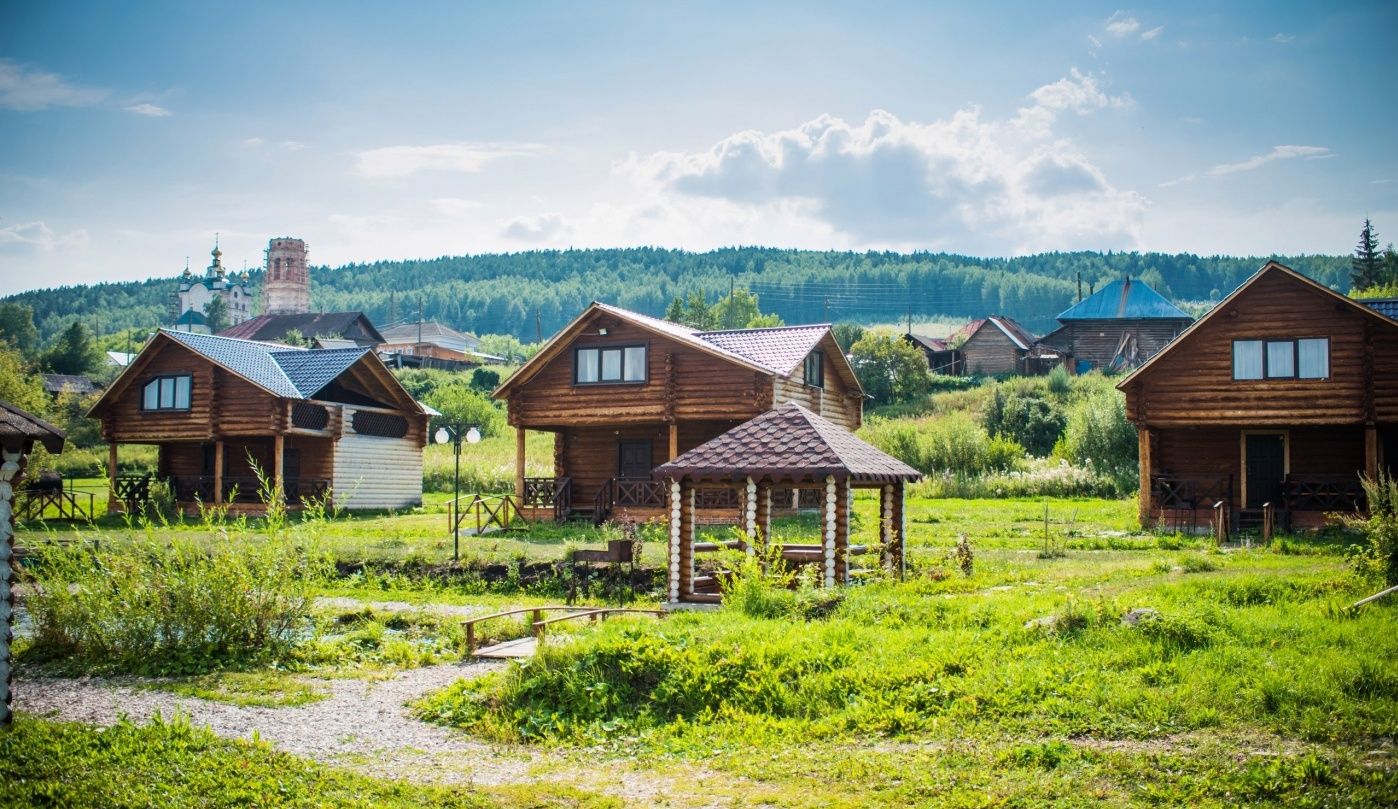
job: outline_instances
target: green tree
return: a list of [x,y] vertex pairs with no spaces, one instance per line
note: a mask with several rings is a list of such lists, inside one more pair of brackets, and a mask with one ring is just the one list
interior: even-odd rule
[[983,417],[983,424],[990,435],[1007,437],[1022,445],[1026,451],[1035,456],[1048,456],[1063,433],[1066,422],[1065,416],[1053,404],[1042,397],[1034,394],[1012,394],[1004,397],[998,384]]
[[486,334],[479,336],[478,351],[484,354],[501,358],[511,363],[527,361],[540,349],[541,343],[524,343],[512,335],[502,334]]
[[27,355],[34,351],[38,344],[38,332],[35,326],[32,307],[21,303],[6,301],[0,303],[0,339],[9,343]]
[[1383,283],[1384,267],[1384,257],[1380,254],[1378,235],[1367,217],[1351,261],[1351,285],[1354,290],[1363,290]]
[[299,329],[289,329],[283,336],[279,342],[285,345],[295,347],[309,347],[309,342]]
[[475,368],[472,373],[470,387],[475,390],[488,394],[500,385],[500,375],[498,371],[485,368]]
[[453,422],[477,427],[483,436],[491,436],[503,433],[506,425],[505,417],[498,406],[484,394],[469,387],[458,379],[454,383],[440,386],[431,391],[426,398],[425,402],[443,415],[434,418],[433,428]]
[[703,292],[692,292],[685,298],[675,297],[665,311],[665,319],[701,331],[711,331],[719,328],[719,320],[714,308],[708,305]]
[[94,373],[102,367],[102,353],[88,330],[81,321],[75,320],[59,337],[54,344],[44,355],[43,364],[54,373],[84,375]]
[[712,318],[720,329],[764,328],[784,325],[781,318],[774,314],[765,314],[761,311],[757,296],[742,288],[737,288],[729,295],[719,300],[712,309]]
[[84,395],[65,389],[56,398],[53,405],[55,423],[65,431],[68,445],[85,449],[103,445],[99,420],[87,417],[87,413],[101,395],[100,391]]
[[834,324],[832,332],[837,344],[846,352],[865,335],[865,328],[855,323],[846,321]]
[[0,341],[0,399],[10,403],[37,416],[47,417],[49,408],[49,402],[40,377],[18,349],[4,341]]
[[211,333],[218,334],[229,327],[229,321],[227,305],[222,295],[215,294],[209,302],[205,305],[203,310],[206,318],[207,325]]
[[908,401],[926,393],[931,377],[924,352],[891,333],[868,332],[850,348],[850,358],[856,374],[867,395],[877,404],[887,404]]

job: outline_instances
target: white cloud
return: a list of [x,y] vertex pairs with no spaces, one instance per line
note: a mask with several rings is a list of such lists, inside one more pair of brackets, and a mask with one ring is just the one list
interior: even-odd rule
[[627,160],[617,168],[659,201],[650,209],[651,218],[663,218],[676,209],[693,209],[696,202],[708,203],[707,217],[715,221],[759,218],[791,222],[783,230],[825,234],[822,242],[842,241],[854,247],[933,248],[1000,254],[1073,247],[1131,247],[1146,201],[1137,194],[1115,188],[1100,169],[1069,140],[1054,137],[1051,126],[1062,111],[1086,115],[1102,109],[1130,107],[1129,96],[1109,96],[1094,77],[1074,71],[1068,77],[1035,90],[1013,120],[991,121],[973,107],[932,123],[905,122],[889,112],[875,110],[860,124],[824,114],[791,130],[737,132],[700,153],[659,153]]
[[567,227],[564,217],[556,213],[547,213],[539,215],[515,218],[506,224],[501,233],[508,238],[531,243],[539,243],[553,241],[563,234]]
[[1206,172],[1211,176],[1218,176],[1257,169],[1265,164],[1279,160],[1300,159],[1311,160],[1332,158],[1336,156],[1326,147],[1296,145],[1278,145],[1266,154],[1253,156],[1242,162],[1216,165]]
[[245,139],[240,142],[240,145],[246,148],[254,148],[262,145],[266,142],[263,138],[254,136]]
[[362,176],[373,178],[399,178],[426,171],[474,173],[482,170],[487,164],[505,158],[537,155],[543,147],[533,144],[486,143],[457,142],[422,146],[390,146],[363,151],[358,154],[357,172]]
[[294,152],[303,150],[307,147],[304,142],[292,140],[287,140],[280,142],[279,146],[284,150]]
[[1279,32],[1271,36],[1271,41],[1280,44],[1287,44],[1292,42],[1296,38],[1292,35],[1286,34]]
[[106,96],[104,91],[71,85],[59,75],[23,65],[7,59],[0,58],[0,107],[21,111],[34,111],[56,106],[78,107],[96,104]]
[[1141,23],[1134,17],[1123,11],[1117,10],[1104,24],[1105,31],[1111,36],[1119,39],[1128,37],[1136,33],[1141,27]]
[[126,110],[135,114],[148,117],[166,117],[172,114],[168,109],[149,103],[141,103],[125,107]]
[[50,252],[61,248],[85,244],[88,239],[87,231],[82,229],[76,230],[63,235],[56,234],[45,222],[35,221],[0,228],[0,254],[17,255],[39,252]]
[[1165,26],[1159,26],[1143,32],[1139,35],[1141,40],[1148,41],[1153,40],[1163,32]]

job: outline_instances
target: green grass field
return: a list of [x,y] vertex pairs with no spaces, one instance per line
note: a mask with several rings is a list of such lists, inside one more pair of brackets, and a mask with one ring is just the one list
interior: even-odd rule
[[[748,598],[722,610],[580,627],[532,662],[430,695],[416,706],[422,719],[455,727],[504,753],[537,760],[526,784],[480,791],[379,780],[169,724],[99,731],[22,716],[14,734],[0,735],[0,758],[7,783],[25,768],[23,789],[0,796],[0,805],[89,805],[73,797],[104,778],[128,781],[113,805],[233,805],[199,799],[246,779],[248,800],[258,805],[529,806],[653,805],[658,798],[618,798],[577,773],[627,772],[666,781],[665,801],[678,806],[1384,806],[1398,788],[1397,604],[1381,602],[1351,614],[1343,607],[1376,588],[1354,577],[1344,554],[1357,537],[1335,534],[1283,538],[1269,547],[1217,550],[1207,538],[1141,532],[1135,525],[1135,502],[1091,499],[915,500],[908,502],[910,578],[851,586],[833,601],[812,592]],[[394,669],[450,658],[461,631],[453,620],[406,625],[392,616],[343,611],[319,619],[353,641],[303,654],[320,676],[388,676]],[[428,507],[420,513],[352,517],[315,527],[316,535],[340,560],[448,560],[444,515]],[[158,688],[239,705],[288,706],[314,702],[320,693],[281,671],[255,671],[167,679]],[[539,601],[526,593],[483,593],[409,576],[357,576],[325,582],[324,596],[492,607]],[[558,560],[570,545],[597,544],[604,537],[589,525],[548,526],[466,540],[462,548],[476,561]],[[144,529],[122,527],[21,533],[20,542],[79,536],[113,542],[148,536]],[[202,524],[152,527],[149,536],[228,541]],[[777,537],[815,537],[814,516],[778,521]],[[856,499],[856,537],[874,533],[875,500]],[[968,576],[953,548],[965,534],[975,557]],[[488,638],[523,631],[518,622],[481,628]],[[663,547],[652,541],[643,560],[659,565]]]

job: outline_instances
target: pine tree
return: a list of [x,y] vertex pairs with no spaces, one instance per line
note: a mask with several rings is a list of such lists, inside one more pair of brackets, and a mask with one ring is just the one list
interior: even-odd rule
[[1356,291],[1370,288],[1381,283],[1383,275],[1383,259],[1379,251],[1379,238],[1367,217],[1360,235],[1360,239],[1351,261],[1351,286]]
[[93,340],[88,330],[81,321],[74,321],[59,337],[44,357],[44,363],[53,373],[80,375],[94,373],[101,366],[101,351]]

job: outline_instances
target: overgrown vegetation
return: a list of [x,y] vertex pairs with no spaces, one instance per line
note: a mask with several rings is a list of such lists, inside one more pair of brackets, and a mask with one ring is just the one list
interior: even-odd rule
[[1363,532],[1367,541],[1366,545],[1356,550],[1352,558],[1356,572],[1367,579],[1389,587],[1398,586],[1398,480],[1382,471],[1374,478],[1365,477],[1362,481],[1369,511],[1367,518],[1352,520],[1351,524]]

